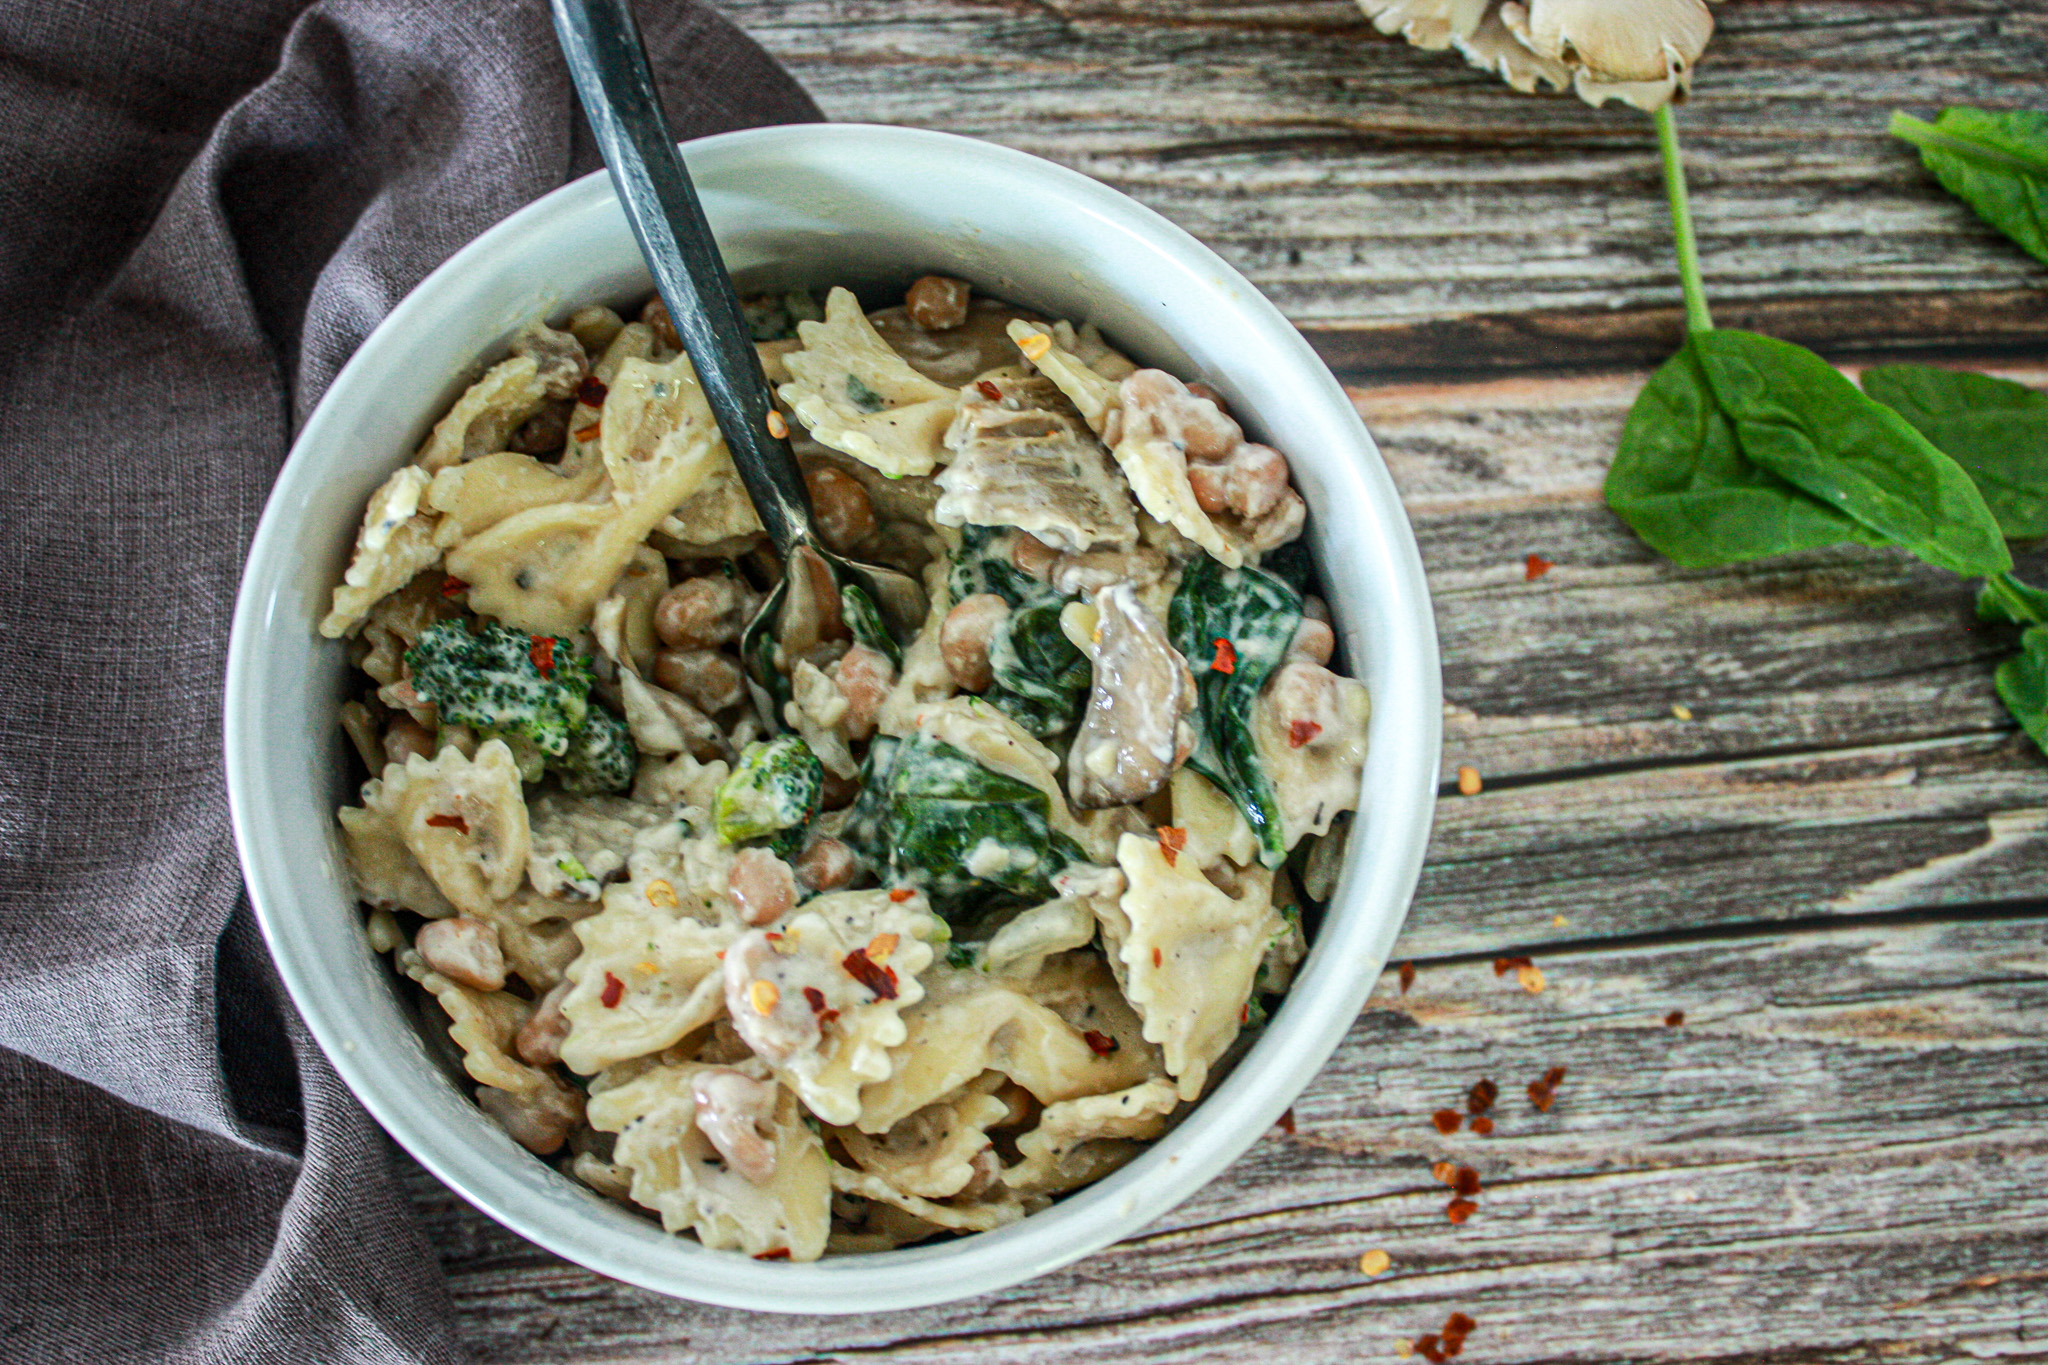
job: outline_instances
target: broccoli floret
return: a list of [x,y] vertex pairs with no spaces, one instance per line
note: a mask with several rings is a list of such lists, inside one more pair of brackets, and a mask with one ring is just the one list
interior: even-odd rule
[[631,784],[637,755],[623,721],[587,699],[594,680],[593,664],[562,638],[530,635],[498,623],[484,623],[474,630],[455,620],[432,625],[406,654],[416,692],[434,704],[443,723],[467,725],[486,735],[503,738],[515,751],[525,780],[539,780],[543,766],[558,773],[571,791],[619,790]]
[[801,738],[790,735],[748,745],[729,777],[716,790],[713,813],[719,838],[728,844],[777,835],[806,824],[816,812],[822,795],[823,766]]

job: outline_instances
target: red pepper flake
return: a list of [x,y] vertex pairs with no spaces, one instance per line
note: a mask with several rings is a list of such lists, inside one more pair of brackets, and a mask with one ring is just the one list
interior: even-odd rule
[[467,590],[470,585],[466,582],[452,575],[446,575],[440,593],[445,598],[452,598]]
[[807,1004],[814,1014],[822,1014],[826,1009],[826,998],[819,988],[812,986],[806,986],[801,989]]
[[544,678],[550,676],[555,667],[554,657],[556,638],[547,636],[534,636],[530,648],[530,658],[536,668]]
[[1297,1132],[1297,1123],[1293,1109],[1290,1107],[1282,1113],[1277,1121],[1277,1126],[1286,1134],[1293,1137]]
[[1554,1088],[1565,1078],[1567,1071],[1564,1066],[1555,1066],[1548,1071],[1544,1079],[1544,1084]]
[[753,1259],[768,1261],[789,1260],[791,1256],[791,1250],[786,1247],[781,1247],[755,1254]]
[[977,381],[976,388],[983,397],[992,402],[1000,402],[1003,398],[1003,394],[1000,388],[990,380],[983,379]]
[[1686,1018],[1684,1010],[1674,1010],[1665,1016],[1664,1023],[1667,1027],[1674,1027],[1683,1026]]
[[1481,1180],[1476,1170],[1470,1167],[1462,1166],[1455,1169],[1452,1187],[1458,1196],[1469,1198],[1481,1193]]
[[1537,554],[1531,553],[1525,559],[1525,581],[1533,581],[1540,578],[1554,567],[1553,563]]
[[1161,826],[1156,829],[1156,833],[1163,857],[1170,868],[1176,866],[1179,853],[1184,850],[1187,840],[1187,829],[1169,826]]
[[1494,1132],[1495,1126],[1494,1120],[1487,1116],[1481,1115],[1471,1119],[1469,1126],[1474,1134],[1482,1137],[1489,1136]]
[[1442,1135],[1449,1135],[1457,1131],[1463,1121],[1463,1116],[1453,1109],[1444,1109],[1436,1112],[1432,1117],[1433,1124]]
[[1528,1092],[1531,1102],[1539,1112],[1547,1112],[1554,1102],[1556,1088],[1566,1075],[1566,1068],[1560,1066],[1551,1068],[1543,1078],[1529,1085]]
[[615,975],[608,971],[604,974],[605,983],[600,996],[602,1005],[607,1008],[616,1008],[622,999],[624,992],[624,983]]
[[1162,949],[1155,945],[1152,951],[1152,963],[1155,969],[1160,969],[1163,965],[1163,958]]
[[895,903],[903,903],[913,898],[916,893],[912,888],[897,887],[889,892],[889,899]]
[[1439,1345],[1439,1337],[1432,1332],[1419,1338],[1414,1342],[1414,1350],[1434,1365],[1442,1365],[1447,1357]]
[[1474,1320],[1460,1312],[1455,1312],[1448,1318],[1442,1333],[1443,1350],[1446,1357],[1453,1357],[1461,1353],[1465,1337],[1477,1326]]
[[1215,656],[1211,666],[1212,670],[1226,674],[1234,674],[1237,662],[1237,653],[1231,642],[1226,638],[1218,637],[1215,641]]
[[594,408],[600,407],[604,404],[608,391],[607,385],[595,375],[588,375],[580,383],[576,395],[579,402]]
[[1405,961],[1399,965],[1398,972],[1401,994],[1407,994],[1416,979],[1417,969],[1413,961]]
[[1316,722],[1304,719],[1296,719],[1291,722],[1288,741],[1291,748],[1298,749],[1313,741],[1322,731],[1322,727]]
[[454,814],[436,814],[426,817],[425,824],[430,827],[451,828],[464,835],[469,834],[469,825],[462,816]]
[[1533,966],[1532,959],[1526,956],[1513,956],[1496,958],[1493,965],[1496,977],[1504,976],[1521,968]]
[[580,442],[596,441],[601,434],[601,422],[594,422],[583,428],[577,430],[573,433],[574,439]]
[[1468,1112],[1474,1115],[1481,1115],[1491,1108],[1498,1095],[1498,1087],[1489,1079],[1483,1079],[1472,1088],[1468,1098]]
[[898,995],[898,978],[893,968],[871,961],[864,947],[849,952],[842,961],[843,968],[879,1000],[895,999]]
[[1083,1033],[1083,1039],[1094,1054],[1099,1057],[1107,1057],[1120,1049],[1120,1043],[1115,1038],[1095,1030],[1090,1030]]
[[1478,1209],[1478,1205],[1471,1200],[1460,1197],[1454,1199],[1447,1205],[1446,1214],[1450,1222],[1456,1225],[1463,1225]]

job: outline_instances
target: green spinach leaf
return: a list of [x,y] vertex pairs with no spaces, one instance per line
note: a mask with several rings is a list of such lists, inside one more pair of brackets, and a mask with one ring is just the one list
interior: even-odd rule
[[1874,367],[1862,374],[1863,390],[1897,413],[1971,476],[2006,537],[2024,539],[2048,535],[2048,395],[2011,381],[1978,374],[1917,365],[1899,364]]
[[985,768],[961,750],[919,734],[903,740],[878,738],[868,757],[861,794],[841,836],[886,882],[920,888],[939,914],[951,921],[973,912],[1052,899],[1052,878],[1072,863],[1086,862],[1085,851],[1049,825],[1050,800],[1039,788]]
[[1950,193],[1966,202],[1978,215],[2044,263],[2048,263],[2048,113],[2024,110],[1991,111],[1958,106],[1944,111],[1931,124],[1898,112],[1893,115],[1889,131],[1918,148],[1923,163]]
[[2001,698],[2025,731],[2044,752],[2048,754],[2048,627],[2034,626],[2022,635],[2022,653],[2000,665],[1995,676],[1996,687]]
[[1001,597],[1014,608],[1038,600],[1060,600],[1051,588],[1015,567],[1009,556],[1013,533],[1009,528],[968,525],[961,528],[961,547],[953,554],[948,583],[950,598],[955,603],[975,594],[992,593]]
[[1990,576],[1982,586],[1976,604],[1979,620],[2005,622],[2026,626],[2048,626],[2048,590],[2031,587],[2007,573]]
[[1093,681],[1089,659],[1068,639],[1059,622],[1065,599],[1056,599],[1015,609],[990,641],[989,660],[995,683],[984,699],[1005,712],[1037,737],[1045,738],[1073,727]]
[[1198,704],[1196,746],[1187,763],[1218,786],[1242,811],[1260,845],[1262,863],[1275,868],[1286,858],[1287,841],[1274,791],[1258,760],[1251,727],[1254,702],[1265,683],[1283,659],[1302,618],[1302,595],[1280,578],[1255,568],[1229,569],[1203,555],[1190,564],[1168,610],[1169,639],[1195,672]]
[[1900,546],[1938,567],[1965,574],[1999,573],[2012,565],[1998,525],[1967,474],[1890,409],[1864,395],[1819,357],[1797,346],[1740,330],[1717,330],[1692,334],[1679,354],[1658,371],[1632,410],[1607,486],[1608,502],[1653,546],[1688,567],[1720,564],[1839,542]]

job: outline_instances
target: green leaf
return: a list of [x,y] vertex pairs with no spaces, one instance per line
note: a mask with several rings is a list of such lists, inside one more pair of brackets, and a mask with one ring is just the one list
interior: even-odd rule
[[[1242,811],[1261,847],[1261,861],[1273,868],[1283,862],[1288,848],[1276,795],[1260,763],[1251,729],[1253,704],[1267,679],[1283,660],[1302,618],[1302,596],[1280,578],[1254,568],[1230,570],[1202,555],[1189,566],[1168,610],[1169,639],[1195,673],[1198,704],[1197,744],[1187,763],[1218,786]],[[1219,641],[1229,642],[1230,671],[1216,668]]]
[[2022,638],[2022,653],[1999,666],[1995,678],[1998,694],[2025,731],[2044,752],[2048,752],[2048,627],[2036,626],[2026,631]]
[[2005,535],[2018,540],[2048,535],[2048,395],[2006,379],[1919,365],[1897,364],[1871,368],[1861,378],[1865,392],[1894,411],[1969,473]]
[[800,736],[789,735],[749,744],[713,796],[713,815],[719,840],[730,845],[802,827],[816,814],[820,801],[824,774],[822,765]]
[[1972,575],[2004,571],[2012,565],[2000,528],[1967,474],[1892,410],[1863,394],[1823,360],[1802,348],[1749,332],[1724,329],[1692,334],[1678,356],[1658,371],[1631,412],[1607,487],[1608,501],[1653,546],[1688,567],[1721,564],[1843,541],[1900,547],[1941,568]]
[[2026,626],[2048,625],[2048,591],[2028,586],[2007,573],[1988,577],[1981,588],[1976,605],[1979,620],[2011,623]]
[[1889,131],[1918,148],[1923,163],[1950,193],[1966,202],[1978,215],[2044,263],[2048,263],[2048,113],[2027,110],[1991,111],[1958,106],[1942,112],[1932,124],[1895,112]]
[[1694,347],[1694,338],[1653,374],[1631,409],[1604,490],[1609,506],[1654,549],[1685,568],[1711,567],[1841,543],[1883,544],[1883,538],[1744,457],[1735,427],[1716,402]]
[[1059,622],[1065,600],[1057,599],[1015,609],[990,641],[989,660],[995,683],[984,698],[1039,738],[1052,736],[1072,727],[1077,719],[1092,682],[1092,668],[1086,656],[1068,639]]

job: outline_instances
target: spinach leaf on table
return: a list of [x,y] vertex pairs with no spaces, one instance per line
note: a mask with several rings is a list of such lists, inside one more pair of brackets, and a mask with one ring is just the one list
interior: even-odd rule
[[[1279,577],[1255,568],[1229,569],[1202,555],[1187,570],[1168,610],[1169,639],[1195,674],[1197,694],[1197,742],[1187,764],[1212,782],[1240,808],[1260,846],[1262,863],[1275,868],[1285,860],[1288,845],[1275,792],[1258,759],[1252,731],[1253,706],[1266,681],[1279,666],[1302,620],[1302,595]],[[1228,669],[1215,666],[1227,659]]]
[[2002,700],[2027,733],[2044,752],[2048,752],[2048,627],[2036,625],[2028,629],[2021,638],[2022,653],[1999,666],[1995,676],[1996,688]]
[[2024,110],[1992,111],[1958,106],[1944,111],[1931,124],[1898,112],[1893,115],[1889,131],[1918,148],[1923,163],[1950,193],[1963,200],[1982,218],[2044,263],[2048,263],[2048,113]]
[[1862,376],[1863,391],[1898,414],[1970,474],[2005,535],[2016,540],[2048,535],[2048,395],[2006,379],[1909,363],[1869,368]]
[[916,887],[925,892],[935,911],[950,921],[974,912],[1053,899],[1052,879],[1072,863],[1086,863],[1085,850],[1049,825],[1050,799],[1040,788],[984,767],[962,750],[920,734],[901,740],[878,736],[868,756],[860,794],[840,837],[887,883]]
[[2027,585],[2007,573],[1988,577],[1979,592],[1976,607],[1979,620],[2007,622],[2024,626],[2048,625],[2048,591]]
[[1897,414],[1863,394],[1811,351],[1756,334],[1719,328],[1690,335],[1680,353],[1657,372],[1633,408],[1605,488],[1609,504],[1655,548],[1688,567],[1716,565],[1839,542],[1898,546],[1937,566],[1968,575],[2001,572],[2012,565],[1997,523],[1966,473]]

